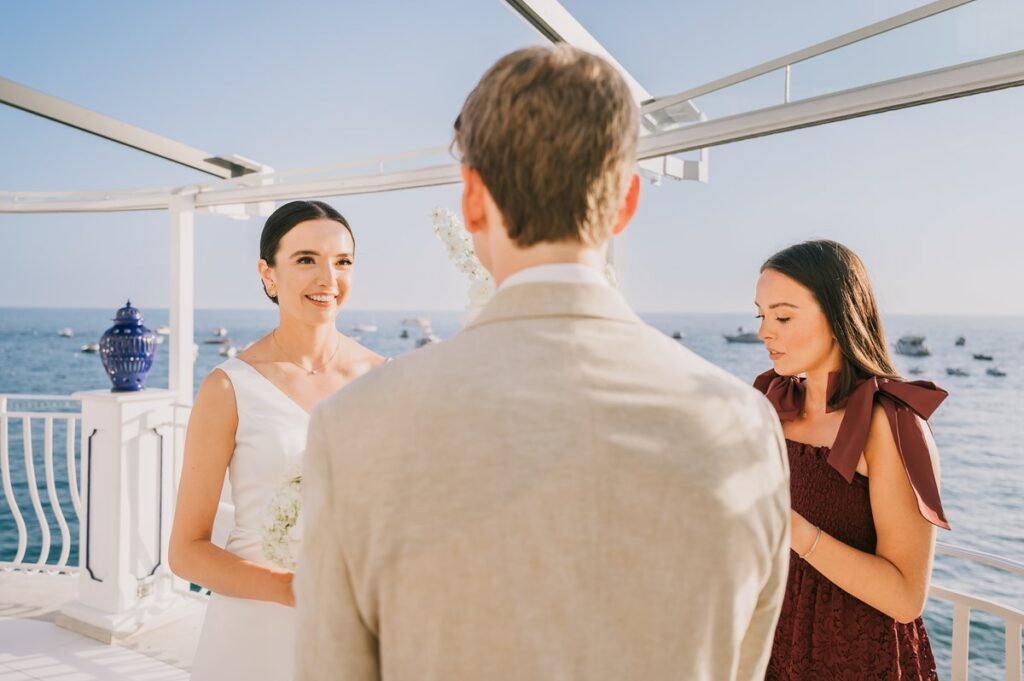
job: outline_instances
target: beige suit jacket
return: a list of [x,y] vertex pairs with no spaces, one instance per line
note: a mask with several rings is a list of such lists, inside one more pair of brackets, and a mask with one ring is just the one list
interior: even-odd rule
[[767,662],[787,575],[789,519],[788,466],[778,418],[762,395],[640,321],[615,289],[591,284],[539,283],[514,286],[498,292],[476,321],[450,340],[407,354],[352,383],[317,408],[311,422],[303,484],[304,547],[296,577],[298,612],[297,679],[496,680],[558,680],[761,679]]

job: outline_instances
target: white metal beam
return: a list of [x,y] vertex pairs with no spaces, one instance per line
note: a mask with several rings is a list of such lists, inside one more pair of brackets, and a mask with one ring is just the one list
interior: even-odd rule
[[[628,84],[636,102],[640,104],[650,100],[654,97],[611,55],[599,41],[595,38],[556,0],[505,0],[507,5],[545,38],[553,43],[564,42],[602,57],[618,69]],[[694,121],[699,114],[695,112]]]
[[[648,159],[812,126],[1006,88],[1024,85],[1024,50],[956,66],[945,68],[693,125],[688,127],[640,138],[639,155]],[[326,178],[314,181],[297,181],[263,186],[227,187],[222,183],[199,188],[194,205],[203,207],[229,204],[374,193],[410,188],[454,184],[460,181],[457,163],[406,171]],[[148,193],[138,191],[46,196],[38,191],[25,196],[10,192],[11,200],[0,200],[0,213],[95,212],[165,209],[170,197],[165,188]]]
[[194,260],[195,256],[194,235],[194,208],[193,196],[188,193],[181,193],[170,197],[169,207],[170,221],[170,297],[169,324],[171,332],[169,342],[169,390],[178,393],[178,403],[191,405],[193,401],[194,365]]
[[[974,1],[975,0],[938,0],[922,6],[786,55],[776,58],[764,63],[671,96],[662,97],[643,103],[642,114],[651,115],[658,111],[687,103],[698,97],[730,87],[754,78],[907,25]],[[789,74],[787,70],[786,91],[788,96]]]
[[874,114],[1012,87],[1024,85],[1024,50],[986,59],[909,76],[692,125],[688,127],[641,138],[639,145],[639,158],[649,158],[687,151]]
[[241,157],[215,157],[208,153],[41,92],[7,79],[0,78],[0,102],[16,108],[183,165],[220,178],[227,178],[253,172],[250,161]]
[[[507,5],[550,42],[564,42],[602,57],[614,66],[624,78],[637,104],[641,105],[654,99],[651,93],[636,80],[593,35],[588,32],[557,0],[504,0]],[[702,154],[700,160],[669,159],[663,162],[642,160],[639,167],[643,175],[656,181],[666,175],[675,179],[694,179],[706,182],[707,172],[707,154]],[[678,125],[701,120],[701,113],[692,102],[683,100],[649,113],[642,111],[641,119],[647,131],[654,131],[665,125]]]

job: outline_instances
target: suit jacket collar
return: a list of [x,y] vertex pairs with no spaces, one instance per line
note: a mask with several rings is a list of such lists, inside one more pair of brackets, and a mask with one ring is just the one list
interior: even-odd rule
[[497,291],[493,297],[477,317],[467,325],[468,329],[499,321],[520,319],[566,317],[595,318],[634,323],[642,323],[638,316],[632,311],[620,293],[609,286],[585,283],[539,282],[519,284]]

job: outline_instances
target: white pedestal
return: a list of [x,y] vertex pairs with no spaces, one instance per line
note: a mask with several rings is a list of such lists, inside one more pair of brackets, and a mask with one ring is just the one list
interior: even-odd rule
[[64,605],[56,623],[68,629],[110,643],[174,620],[182,611],[182,596],[174,592],[166,558],[174,504],[173,491],[174,453],[172,449],[173,408],[177,395],[164,389],[124,393],[100,391],[79,392],[73,396],[82,400],[82,471],[81,476],[83,516],[80,528],[79,598]]

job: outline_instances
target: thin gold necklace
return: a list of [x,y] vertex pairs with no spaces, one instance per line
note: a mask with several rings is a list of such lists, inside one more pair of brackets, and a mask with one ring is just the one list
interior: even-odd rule
[[314,375],[323,370],[334,358],[340,348],[340,337],[338,337],[335,348],[330,356],[321,366],[310,369],[290,359],[276,337],[276,328],[272,333],[272,339],[279,350],[288,362],[298,367],[306,372],[307,376]]

